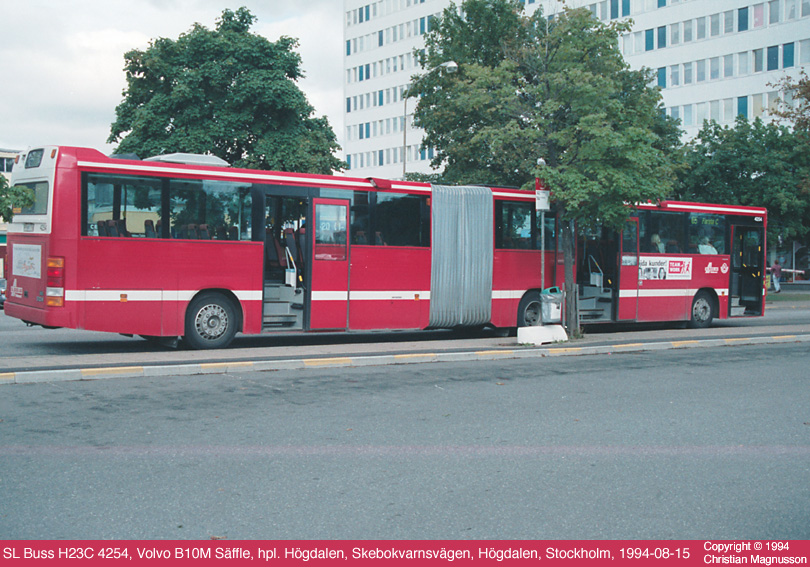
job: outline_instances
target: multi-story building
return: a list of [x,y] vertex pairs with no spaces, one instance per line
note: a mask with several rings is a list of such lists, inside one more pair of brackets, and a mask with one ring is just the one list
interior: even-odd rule
[[[712,119],[724,125],[733,123],[737,115],[768,120],[781,94],[774,85],[782,77],[810,64],[810,0],[567,0],[567,7],[587,7],[602,21],[632,18],[633,30],[620,38],[620,48],[632,68],[648,67],[655,71],[655,81],[661,88],[667,114],[680,119],[687,138],[696,135],[705,120]],[[344,0],[345,77],[344,153],[353,175],[398,178],[405,172],[430,172],[429,162],[433,151],[421,147],[422,134],[411,127],[415,99],[404,99],[402,95],[412,75],[423,72],[413,56],[413,50],[421,48],[432,18],[450,5],[450,0]],[[558,0],[526,0],[527,13],[542,5],[546,15],[552,17],[563,6]]]
[[19,152],[15,150],[4,149],[0,149],[0,173],[5,177],[8,182],[11,178],[11,173],[15,157]]
[[[8,182],[10,182],[12,169],[15,157],[19,152],[15,150],[0,149],[0,175],[4,176]],[[5,271],[7,219],[0,218],[0,278],[5,277]]]

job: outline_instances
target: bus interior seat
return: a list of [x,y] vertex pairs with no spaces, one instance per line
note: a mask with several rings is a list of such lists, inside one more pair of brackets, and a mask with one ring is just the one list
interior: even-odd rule
[[200,240],[211,240],[210,236],[209,229],[207,224],[200,224],[199,227],[199,231],[198,235]]
[[284,241],[286,246],[289,250],[295,260],[299,260],[300,257],[298,252],[298,248],[295,236],[295,231],[291,228],[287,228],[284,232]]
[[274,234],[272,238],[273,242],[273,246],[275,247],[276,253],[279,263],[282,268],[287,268],[287,259],[283,249],[280,242]]
[[115,237],[121,236],[118,226],[117,222],[111,219],[106,222],[107,232],[106,236]]
[[154,221],[151,219],[145,219],[144,224],[145,238],[156,238],[157,234],[155,230]]
[[228,240],[235,240],[233,241],[239,240],[239,235],[238,230],[236,226],[230,226],[228,229]]
[[97,221],[96,226],[97,224],[97,228],[98,236],[109,236],[109,234],[107,228],[106,221]]
[[680,247],[677,241],[675,240],[671,240],[667,242],[666,247],[666,253],[681,253]]
[[215,232],[217,240],[226,240],[228,239],[227,232],[225,226],[221,225],[218,225],[215,230]]

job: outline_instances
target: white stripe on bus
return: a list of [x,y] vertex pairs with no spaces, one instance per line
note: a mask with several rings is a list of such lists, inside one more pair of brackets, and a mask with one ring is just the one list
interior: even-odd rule
[[[189,302],[200,290],[132,290],[128,289],[114,290],[65,290],[65,301],[86,302],[125,302],[134,301],[138,302],[155,301]],[[238,290],[232,292],[241,301],[262,301],[262,290]]]
[[[652,297],[691,297],[697,294],[700,289],[663,289],[659,290],[641,289],[636,290],[620,290],[619,298]],[[727,296],[729,289],[714,289],[718,296]]]

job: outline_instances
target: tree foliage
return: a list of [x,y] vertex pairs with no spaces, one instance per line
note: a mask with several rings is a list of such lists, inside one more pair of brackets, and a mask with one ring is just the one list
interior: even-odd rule
[[294,51],[298,41],[287,36],[273,42],[249,31],[256,18],[244,7],[235,11],[225,10],[213,31],[197,23],[177,40],[161,38],[152,41],[146,50],[133,50],[125,54],[126,88],[123,101],[118,105],[108,142],[118,144],[117,153],[135,153],[143,157],[175,152],[208,153],[218,156],[239,167],[322,173],[343,169],[344,164],[332,154],[339,149],[335,135],[326,118],[313,117],[314,110],[295,82],[303,76],[300,56]]
[[766,207],[769,212],[769,240],[776,243],[776,237],[781,234],[785,238],[802,237],[810,228],[810,137],[806,133],[773,123],[765,124],[758,118],[752,122],[739,116],[734,127],[721,127],[714,121],[706,122],[697,137],[685,147],[683,169],[679,177],[678,193],[682,199]]
[[776,113],[780,117],[791,123],[796,131],[810,133],[810,78],[802,68],[798,78],[786,77],[774,85],[790,96],[786,99],[792,101],[781,103]]
[[34,200],[34,195],[31,189],[24,187],[11,187],[8,182],[5,176],[0,175],[0,220],[9,221],[12,219],[14,209],[23,208],[32,204]]
[[[426,131],[425,145],[437,149],[434,166],[444,166],[443,178],[449,181],[531,186],[536,174],[548,184],[567,216],[587,225],[597,220],[620,226],[627,214],[625,203],[663,197],[672,185],[672,168],[665,151],[678,144],[678,127],[660,113],[660,91],[649,86],[649,71],[631,71],[617,49],[618,32],[628,29],[625,23],[602,24],[586,9],[566,10],[548,22],[539,9],[530,18],[522,14],[522,3],[509,0],[466,0],[459,9],[454,5],[445,10],[434,29],[427,35],[422,67],[435,70],[415,78],[409,94],[421,96],[415,113],[415,123]],[[459,65],[458,73],[445,73],[437,66],[450,59]],[[538,168],[537,163],[542,156],[548,167]]]
[[[443,178],[449,182],[534,187],[534,177],[539,177],[551,191],[562,219],[567,292],[573,292],[573,224],[585,227],[600,223],[620,229],[628,215],[627,203],[665,198],[675,180],[668,152],[678,143],[679,127],[662,113],[659,89],[650,87],[650,71],[631,71],[618,50],[618,34],[630,29],[627,23],[602,24],[586,9],[566,9],[549,21],[538,8],[530,17],[523,14],[522,2],[511,0],[465,0],[459,9],[455,4],[446,9],[428,34],[421,62],[427,72],[414,78],[408,95],[420,97],[415,113],[415,123],[426,131],[424,146],[436,148],[434,167],[444,167]],[[459,64],[457,73],[447,73],[440,65],[450,60]],[[541,157],[546,166],[537,165]]]

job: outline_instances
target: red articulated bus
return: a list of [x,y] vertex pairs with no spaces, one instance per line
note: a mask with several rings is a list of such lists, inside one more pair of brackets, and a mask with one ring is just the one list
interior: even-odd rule
[[[21,153],[13,170],[12,183],[30,189],[34,203],[17,211],[8,229],[6,314],[31,324],[156,337],[183,337],[192,348],[227,347],[236,333],[383,330],[471,327],[511,327],[540,324],[540,291],[562,282],[562,254],[558,251],[555,216],[546,215],[544,228],[532,193],[505,188],[440,186],[408,182],[235,169],[204,156],[177,154],[142,160],[107,157],[92,149],[48,146]],[[578,272],[583,322],[689,320],[701,327],[716,317],[763,314],[764,209],[671,203],[633,208],[625,231],[596,231],[579,237]],[[688,247],[707,235],[715,250],[705,255]],[[648,253],[643,246],[655,230],[665,247]],[[541,281],[541,255],[545,253],[545,281]],[[676,242],[683,248],[665,248]]]

